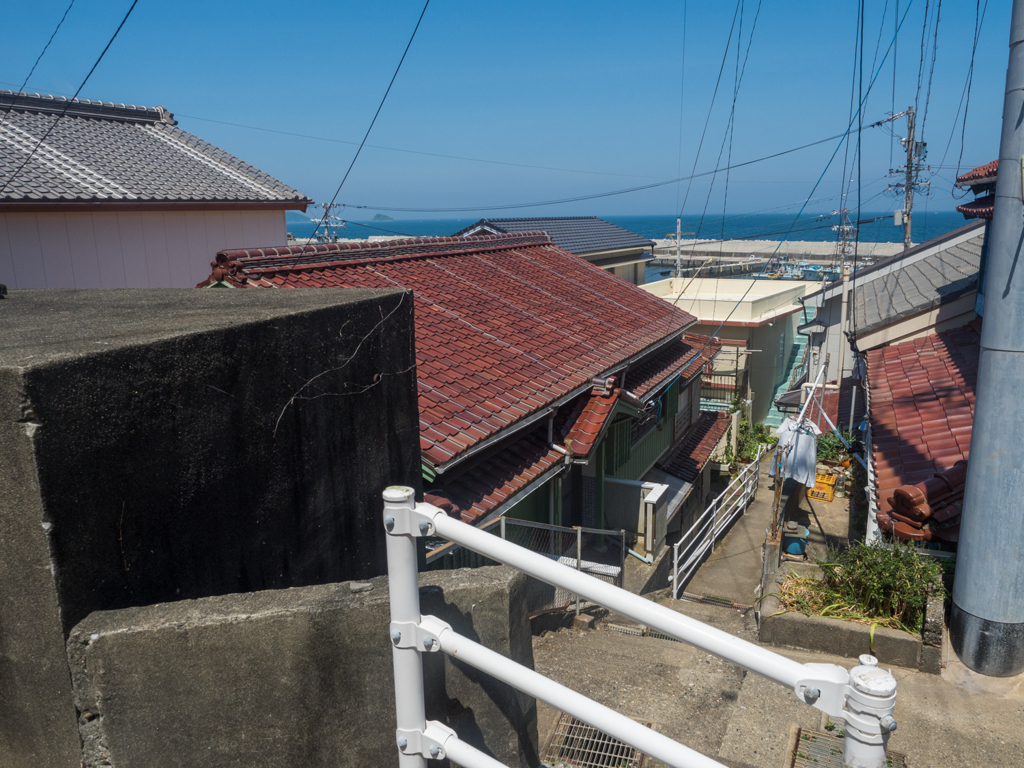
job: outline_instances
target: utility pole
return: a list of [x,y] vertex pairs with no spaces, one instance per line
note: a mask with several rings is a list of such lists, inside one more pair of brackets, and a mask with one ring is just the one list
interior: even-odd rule
[[1024,104],[1024,0],[1014,0],[1010,28],[1009,62],[1007,71],[994,214],[988,234],[987,285],[970,453],[959,542],[949,631],[953,649],[968,668],[989,676],[1011,676],[1024,672],[1024,525],[1020,517],[1024,495],[1024,470],[1020,459],[1021,437],[1024,432],[1024,407],[1019,394],[1024,375],[1024,274],[1017,262],[1024,225],[1022,158],[1024,154],[1024,127],[1019,120]]
[[680,279],[681,275],[681,216],[677,216],[676,241],[676,270],[675,277]]
[[905,198],[905,204],[900,218],[904,227],[904,249],[909,249],[912,245],[911,237],[913,200],[914,192],[917,187],[930,187],[930,181],[918,182],[918,176],[921,170],[929,170],[921,165],[926,155],[926,143],[916,141],[915,134],[915,123],[916,111],[912,105],[905,111],[892,116],[881,122],[890,122],[905,116],[908,122],[908,131],[907,138],[900,141],[906,149],[906,166],[901,169],[889,169],[891,174],[903,173],[905,180],[901,183],[890,184],[888,189],[898,191],[902,188]]
[[344,228],[344,222],[329,213],[332,209],[345,207],[341,204],[333,203],[321,203],[320,206],[324,211],[322,222],[323,222],[323,233],[316,238],[319,243],[331,243],[337,241],[339,228]]
[[912,243],[911,238],[914,180],[914,176],[915,122],[915,111],[913,107],[908,107],[907,113],[908,129],[908,135],[906,141],[906,176],[904,184],[905,190],[904,225],[904,250],[910,249]]

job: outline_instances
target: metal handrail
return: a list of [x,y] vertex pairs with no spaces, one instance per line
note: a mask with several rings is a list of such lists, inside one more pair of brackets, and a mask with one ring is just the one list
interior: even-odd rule
[[894,730],[895,678],[878,668],[876,658],[861,656],[862,665],[851,671],[829,664],[802,664],[604,582],[457,520],[432,505],[415,502],[413,488],[391,487],[384,492],[391,625],[396,703],[396,736],[400,768],[426,768],[426,758],[456,757],[463,768],[496,768],[501,764],[460,740],[456,733],[442,724],[426,720],[422,654],[441,651],[563,711],[674,768],[724,768],[721,764],[462,636],[437,617],[420,614],[416,538],[439,535],[488,558],[516,568],[537,579],[572,592],[674,638],[686,642],[792,689],[800,700],[845,721],[844,764],[861,768],[881,768],[886,765],[885,749],[889,733]]
[[[677,599],[680,589],[692,575],[701,558],[709,549],[713,551],[718,537],[755,496],[759,485],[760,463],[765,448],[761,445],[754,460],[742,470],[693,523],[690,529],[673,545],[672,576],[672,596]],[[698,551],[686,555],[696,544]],[[699,530],[700,536],[693,534]]]

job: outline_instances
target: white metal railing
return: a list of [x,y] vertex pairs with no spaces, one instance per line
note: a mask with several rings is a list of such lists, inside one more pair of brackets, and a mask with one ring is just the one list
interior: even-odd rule
[[761,457],[764,449],[761,445],[754,460],[744,468],[722,493],[712,502],[691,527],[673,546],[672,563],[672,598],[678,598],[679,592],[692,576],[707,552],[713,551],[717,539],[733,520],[745,511],[758,489]]
[[725,768],[721,764],[559,684],[455,632],[451,626],[436,617],[420,614],[416,538],[439,536],[625,616],[759,674],[793,690],[798,699],[845,721],[844,765],[850,768],[884,768],[888,735],[897,725],[892,717],[897,685],[891,674],[879,669],[875,658],[862,655],[860,665],[849,671],[832,664],[801,664],[602,581],[450,517],[437,507],[415,502],[413,489],[395,486],[384,491],[384,520],[387,548],[396,711],[399,768],[426,768],[426,760],[449,758],[465,768],[500,768],[503,764],[459,739],[458,734],[443,724],[426,720],[422,653],[443,652],[557,708],[674,768]]

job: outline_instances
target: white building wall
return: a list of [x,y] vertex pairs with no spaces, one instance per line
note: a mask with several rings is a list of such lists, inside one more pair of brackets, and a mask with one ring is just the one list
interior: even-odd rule
[[31,288],[190,288],[210,276],[210,264],[219,250],[287,245],[285,211],[213,211],[155,211],[0,213],[0,281],[10,289]]

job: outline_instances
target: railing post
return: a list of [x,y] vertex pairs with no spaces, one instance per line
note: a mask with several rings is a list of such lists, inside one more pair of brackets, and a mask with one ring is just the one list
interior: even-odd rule
[[[406,487],[392,486],[384,491],[384,524],[387,531],[386,548],[388,567],[391,623],[415,626],[421,620],[416,549],[416,538],[406,533],[392,533],[397,519],[409,519],[415,507],[414,490]],[[398,648],[402,635],[392,634],[392,641],[396,712],[397,742],[399,753],[399,768],[426,768],[426,760],[419,754],[405,754],[403,750],[408,742],[401,732],[422,731],[426,725],[422,661],[419,651],[412,647]]]
[[678,539],[673,546],[672,567],[672,595],[674,600],[678,598],[678,573],[679,545],[683,539]]
[[627,549],[626,542],[626,533],[624,529],[620,529],[620,560],[619,587],[625,589],[625,573],[626,553]]
[[500,536],[503,540],[506,539],[506,520],[503,514],[500,518]]
[[[580,526],[575,526],[577,542],[576,540],[576,569],[577,571],[581,570],[582,540],[582,531]],[[577,593],[575,603],[575,613],[578,617],[580,614],[580,599]]]

